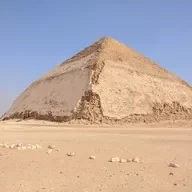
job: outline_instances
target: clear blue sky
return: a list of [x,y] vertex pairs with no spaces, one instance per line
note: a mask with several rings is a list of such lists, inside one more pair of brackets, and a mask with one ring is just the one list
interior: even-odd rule
[[17,95],[18,95],[33,81],[59,64],[96,40],[104,36],[110,36],[120,41],[133,48],[182,78],[192,85],[192,62],[191,58],[192,50],[192,0],[121,0],[117,1],[111,0],[99,0],[95,1],[85,0],[69,0],[0,0],[0,113],[4,112],[10,105]]

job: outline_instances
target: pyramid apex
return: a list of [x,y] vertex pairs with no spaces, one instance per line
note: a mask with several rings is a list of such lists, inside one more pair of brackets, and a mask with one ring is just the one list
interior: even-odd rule
[[118,41],[117,40],[113,38],[108,36],[105,36],[101,38],[100,37],[99,41],[107,41],[120,42]]

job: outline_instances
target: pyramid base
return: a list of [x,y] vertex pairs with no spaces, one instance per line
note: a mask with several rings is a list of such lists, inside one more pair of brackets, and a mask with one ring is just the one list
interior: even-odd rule
[[167,103],[154,103],[152,109],[152,113],[144,115],[142,114],[136,114],[130,115],[121,119],[114,117],[108,117],[103,115],[100,99],[99,95],[91,91],[86,91],[84,96],[81,99],[80,103],[76,109],[72,112],[70,116],[59,116],[53,115],[50,111],[46,114],[42,114],[35,111],[28,110],[19,113],[17,112],[7,117],[6,116],[1,120],[18,119],[28,119],[43,120],[57,122],[69,122],[73,121],[82,122],[79,120],[86,120],[87,123],[92,124],[116,124],[118,125],[134,123],[157,123],[165,121],[188,120],[192,120],[192,109],[189,109],[182,106],[177,102],[172,102],[171,104]]

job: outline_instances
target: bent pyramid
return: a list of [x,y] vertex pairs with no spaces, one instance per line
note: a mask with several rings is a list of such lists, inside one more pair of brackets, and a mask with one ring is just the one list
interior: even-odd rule
[[56,121],[60,122],[81,119],[87,120],[92,123],[99,123],[103,122],[108,123],[148,122],[155,122],[167,120],[171,120],[192,119],[192,88],[186,82],[175,76],[140,54],[119,42],[108,37],[104,37],[60,65],[30,85],[14,102],[8,112],[3,115],[2,120],[15,118],[19,118],[23,119],[30,118],[45,120]]

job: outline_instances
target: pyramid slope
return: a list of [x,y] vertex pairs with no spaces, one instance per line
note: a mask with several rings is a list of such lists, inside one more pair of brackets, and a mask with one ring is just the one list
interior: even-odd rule
[[192,119],[192,88],[184,81],[169,72],[135,51],[115,40],[107,37],[104,37],[65,62],[36,81],[17,98],[8,112],[3,117],[3,119],[16,118],[31,118],[55,121],[68,121],[74,119],[85,119],[91,122],[100,123],[100,122],[113,123],[142,122],[154,122],[166,120],[188,119]]

